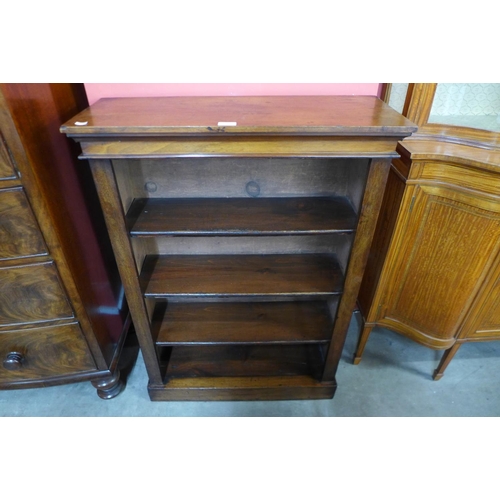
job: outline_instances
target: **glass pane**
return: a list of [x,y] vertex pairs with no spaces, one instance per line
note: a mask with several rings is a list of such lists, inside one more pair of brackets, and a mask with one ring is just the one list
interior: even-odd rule
[[394,109],[400,113],[403,111],[404,104],[408,88],[409,83],[392,83],[389,98],[388,104]]
[[446,84],[438,84],[429,119],[429,123],[437,123],[468,127],[500,132],[500,84],[496,83],[481,84],[475,83],[448,83]]

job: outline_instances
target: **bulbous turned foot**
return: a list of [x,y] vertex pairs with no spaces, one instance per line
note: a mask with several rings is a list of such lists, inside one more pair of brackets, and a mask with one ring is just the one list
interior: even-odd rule
[[120,371],[116,370],[114,374],[108,377],[102,379],[91,381],[92,385],[97,389],[97,395],[102,399],[108,400],[113,398],[120,394],[125,387],[124,382],[120,378]]

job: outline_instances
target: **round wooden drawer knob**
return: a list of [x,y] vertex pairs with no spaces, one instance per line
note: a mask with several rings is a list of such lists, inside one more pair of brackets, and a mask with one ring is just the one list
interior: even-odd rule
[[8,370],[17,370],[23,367],[24,360],[24,356],[22,353],[13,351],[7,354],[3,361],[3,367]]

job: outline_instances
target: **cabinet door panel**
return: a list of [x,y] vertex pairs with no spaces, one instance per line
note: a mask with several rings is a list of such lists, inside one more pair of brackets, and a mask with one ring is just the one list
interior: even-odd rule
[[500,259],[497,259],[497,264],[494,272],[491,276],[489,282],[479,295],[469,315],[459,337],[474,340],[500,339]]
[[383,322],[392,327],[431,347],[443,348],[452,344],[465,315],[477,293],[480,285],[491,264],[492,256],[496,255],[500,242],[500,202],[490,198],[479,198],[451,188],[418,186],[415,191],[415,197],[406,228],[400,238],[400,247],[393,269],[392,279],[394,284],[392,292],[384,303],[385,311]]

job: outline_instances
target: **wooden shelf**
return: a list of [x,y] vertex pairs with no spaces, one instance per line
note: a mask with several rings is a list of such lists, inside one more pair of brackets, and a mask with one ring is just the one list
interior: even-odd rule
[[188,346],[178,346],[171,348],[166,348],[171,351],[166,368],[165,377],[165,384],[171,379],[205,377],[258,377],[262,376],[271,377],[307,376],[317,380],[321,378],[324,360],[323,351],[320,345],[315,344],[273,346],[250,345]]
[[156,309],[158,325],[157,345],[244,344],[260,344],[307,343],[328,342],[331,336],[333,325],[327,303],[323,301],[299,301],[299,302],[207,303],[159,303]]
[[272,254],[268,255],[186,255],[178,256],[150,255],[146,257],[140,277],[142,290],[145,297],[222,297],[239,296],[243,297],[262,296],[305,296],[323,298],[342,292],[344,278],[337,260],[333,254]]
[[143,198],[134,200],[126,217],[131,236],[161,236],[176,235],[180,236],[199,235],[212,236],[235,235],[283,235],[306,234],[328,234],[342,232],[353,232],[357,222],[357,217],[351,204],[346,197],[299,197],[295,198],[197,198],[181,199]]
[[209,377],[175,378],[170,380],[164,385],[148,384],[148,391],[151,401],[171,401],[242,400],[283,400],[306,399],[328,399],[333,397],[337,386],[335,379],[321,382],[307,375],[276,377],[269,376],[251,377]]
[[336,387],[336,381],[319,382],[324,365],[324,357],[323,350],[319,344],[292,346],[200,346],[192,347],[180,346],[163,348],[167,355],[162,366],[166,365],[164,383],[160,386],[148,384],[148,391],[151,399],[157,401],[180,400],[221,400],[234,399],[239,400],[302,399],[320,399],[333,397]]

